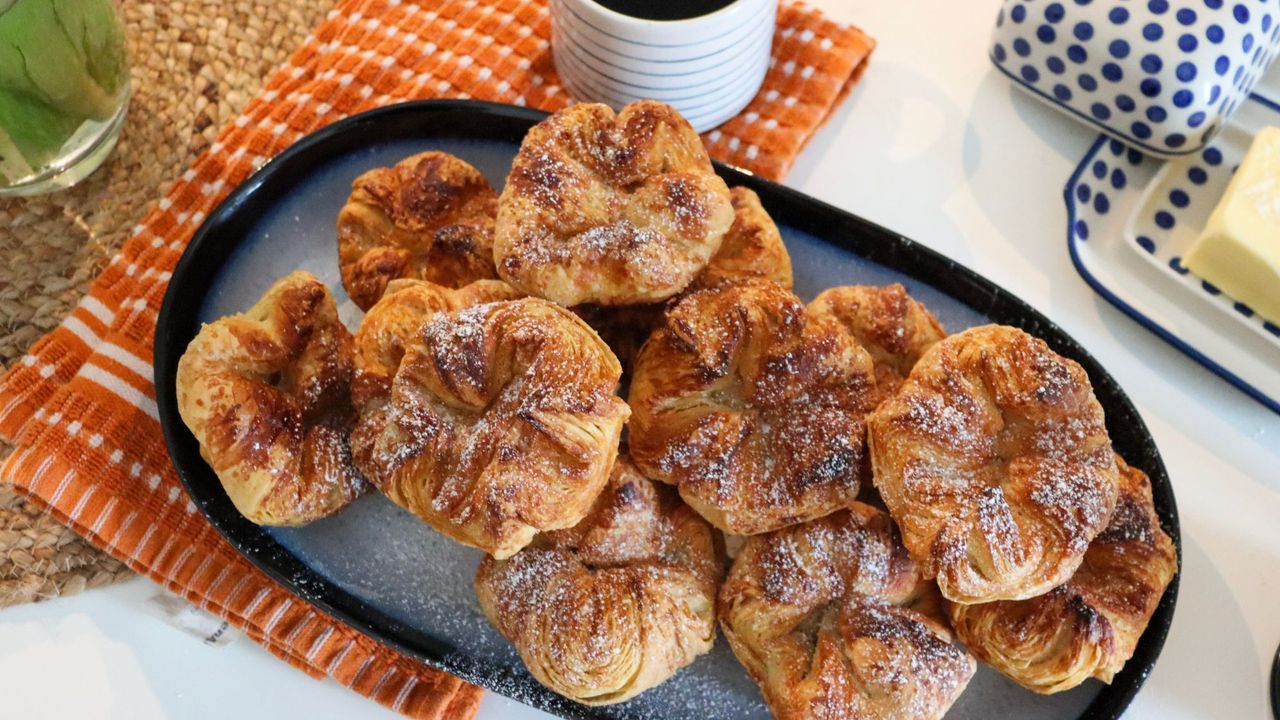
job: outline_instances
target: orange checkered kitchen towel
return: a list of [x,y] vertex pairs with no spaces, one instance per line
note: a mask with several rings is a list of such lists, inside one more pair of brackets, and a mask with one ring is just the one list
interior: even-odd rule
[[[314,676],[327,675],[408,716],[427,718],[469,718],[476,712],[480,690],[398,654],[325,615],[272,582],[238,555],[187,501],[168,457],[157,417],[151,362],[156,317],[171,271],[196,228],[226,194],[264,162],[304,134],[343,116],[399,100],[438,97],[474,97],[556,110],[571,102],[555,76],[548,45],[549,25],[546,0],[420,0],[343,0],[241,115],[167,192],[62,325],[41,340],[0,380],[0,433],[17,446],[0,473],[65,523],[142,574],[233,623],[277,655]],[[787,0],[780,8],[773,63],[759,95],[741,115],[704,136],[713,156],[777,179],[855,82],[874,43],[858,29],[835,23],[813,10]]]

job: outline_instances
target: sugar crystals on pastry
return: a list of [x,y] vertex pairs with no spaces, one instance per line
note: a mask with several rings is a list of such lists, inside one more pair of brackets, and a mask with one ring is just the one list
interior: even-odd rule
[[390,281],[400,278],[417,278],[456,288],[477,280],[497,278],[493,260],[493,225],[497,210],[497,194],[477,169],[450,154],[430,150],[402,160],[392,167],[377,168],[364,173],[353,182],[352,191],[338,218],[337,229],[340,271],[346,292],[361,309],[367,310],[380,298]]
[[876,487],[902,532],[904,543],[928,576],[935,576],[944,596],[955,602],[972,603],[1033,597],[1064,583],[1081,563],[1089,543],[1107,526],[1116,502],[1120,480],[1103,416],[1085,371],[1078,364],[1053,352],[1044,342],[1016,328],[990,325],[962,331],[935,344],[918,362],[902,387],[869,417],[869,435]]
[[963,691],[975,671],[975,660],[953,642],[944,620],[936,588],[924,578],[899,541],[889,517],[883,511],[855,502],[850,508],[810,522],[747,538],[721,589],[717,613],[732,650],[759,686],[774,717],[783,720],[825,720],[829,718],[928,720],[940,719]]
[[363,414],[351,440],[357,465],[385,495],[449,537],[503,559],[528,544],[538,532],[570,527],[581,520],[608,479],[629,409],[615,393],[622,372],[617,360],[592,329],[567,310],[542,300],[529,298],[481,304],[437,317],[422,330],[422,342],[407,348],[392,383],[390,397],[373,412]]
[[1090,543],[1082,564],[1069,581],[1044,595],[1024,600],[971,605],[949,604],[948,610],[957,634],[975,655],[1024,687],[1039,693],[1054,693],[1071,689],[1091,677],[1109,683],[1131,656],[1177,569],[1177,554],[1173,542],[1162,529],[1154,507],[1150,482],[1145,474],[1116,457],[1121,476],[1120,498],[1109,526]]
[[364,483],[352,463],[348,437],[356,416],[348,395],[352,372],[352,337],[339,320],[334,299],[321,281],[306,272],[295,272],[277,281],[250,310],[203,326],[178,362],[176,389],[179,413],[198,442],[202,456],[218,477],[236,508],[250,521],[264,525],[298,525],[323,517],[343,508],[363,491]]
[[777,226],[762,205],[757,194],[748,188],[736,186],[729,191],[734,213],[733,223],[726,233],[719,249],[693,283],[692,289],[711,287],[727,281],[737,281],[755,278],[773,281],[788,290],[792,289],[793,280],[791,259]]
[[713,257],[734,218],[728,188],[715,173],[701,139],[672,107],[655,101],[630,103],[618,114],[603,104],[581,103],[558,112],[529,130],[515,158],[502,194],[495,229],[494,254],[500,276],[524,292],[568,306],[590,303],[617,305],[658,302],[681,292]]
[[901,284],[894,283],[886,286],[850,286],[829,288],[818,295],[808,306],[810,314],[829,316],[854,337],[871,355],[875,363],[877,383],[881,395],[886,397],[896,392],[921,356],[935,343],[947,336],[943,326],[923,305],[909,296]]
[[715,599],[725,560],[717,533],[667,487],[645,479],[624,456],[619,456],[610,482],[587,517],[573,528],[542,534],[529,546],[505,560],[484,559],[474,583],[481,607],[494,626],[514,644],[532,675],[555,692],[590,706],[622,702],[660,683],[713,647],[715,632]]
[[[735,219],[717,252],[685,292],[716,286],[728,282],[753,279],[770,280],[789,290],[792,286],[792,270],[790,257],[776,225],[762,206],[757,195],[748,188],[735,187],[730,190]],[[591,325],[612,348],[626,369],[631,368],[640,348],[662,321],[664,306],[660,303],[638,305],[612,306],[593,304],[576,306],[572,309]]]
[[872,359],[851,337],[822,320],[808,318],[800,299],[771,281],[751,280],[693,292],[668,309],[664,322],[641,350],[632,374],[629,399],[633,412],[628,439],[633,459],[648,476],[677,486],[683,499],[717,527],[732,534],[756,534],[817,517],[845,507],[856,498],[860,482],[868,477],[865,447],[865,415],[873,406],[875,391]]
[[394,376],[407,349],[420,342],[423,329],[437,315],[484,303],[519,298],[520,293],[504,282],[497,280],[480,280],[456,289],[417,279],[398,279],[390,282],[383,296],[365,314],[355,335],[354,375],[352,383],[352,400],[358,411],[365,412],[373,409],[374,404],[389,397]]

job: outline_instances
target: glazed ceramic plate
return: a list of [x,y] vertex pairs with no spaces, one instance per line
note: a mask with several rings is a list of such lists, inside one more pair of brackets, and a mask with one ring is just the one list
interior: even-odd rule
[[1180,261],[1204,227],[1258,128],[1280,123],[1280,104],[1256,93],[1212,143],[1194,156],[1163,162],[1143,156],[1115,141],[1100,137],[1081,162],[1064,191],[1069,214],[1068,243],[1077,270],[1101,295],[1149,329],[1268,407],[1280,414],[1280,328],[1189,272]]
[[1280,123],[1280,106],[1255,96],[1213,142],[1196,155],[1166,162],[1150,182],[1126,228],[1127,246],[1141,257],[1180,281],[1196,296],[1220,310],[1220,314],[1253,330],[1280,349],[1280,324],[1270,322],[1188,271],[1181,261],[1201,234],[1258,131],[1266,126]]
[[[337,515],[301,528],[261,528],[241,518],[200,456],[196,442],[177,415],[173,378],[178,358],[203,322],[246,309],[279,277],[300,267],[322,278],[346,306],[337,268],[334,225],[355,176],[429,148],[450,152],[477,166],[499,188],[524,132],[543,116],[528,109],[466,101],[398,104],[340,121],[298,142],[246,181],[205,222],[174,271],[159,320],[155,346],[158,403],[172,458],[196,505],[244,556],[301,597],[376,639],[494,691],[567,718],[762,719],[769,717],[757,690],[723,642],[666,683],[627,703],[594,709],[569,702],[540,687],[523,668],[516,653],[489,625],[476,604],[471,585],[480,552],[452,543],[374,492]],[[1114,381],[1082,347],[1029,306],[973,272],[899,235],[789,189],[728,167],[718,168],[729,184],[752,187],[779,225],[793,257],[797,291],[807,299],[826,287],[845,284],[901,282],[953,331],[988,322],[1016,325],[1044,339],[1058,352],[1078,360],[1089,373],[1119,453],[1151,476],[1158,513],[1172,538],[1179,539],[1175,500],[1160,456],[1140,416]],[[1044,698],[1021,689],[986,668],[980,670],[948,718],[1117,718],[1139,689],[1158,656],[1172,617],[1178,583],[1174,578],[1133,657],[1110,686],[1091,681],[1070,692]]]

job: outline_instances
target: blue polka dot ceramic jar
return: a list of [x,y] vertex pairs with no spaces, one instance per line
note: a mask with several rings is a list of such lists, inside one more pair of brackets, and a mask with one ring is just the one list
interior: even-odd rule
[[1134,147],[1161,158],[1185,155],[1200,151],[1247,96],[1280,50],[1280,0],[1006,0],[999,14],[990,53],[997,67],[1022,87]]

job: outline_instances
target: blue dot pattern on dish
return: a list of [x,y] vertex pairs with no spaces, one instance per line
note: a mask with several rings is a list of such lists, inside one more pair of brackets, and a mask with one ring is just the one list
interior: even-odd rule
[[[1082,242],[1124,234],[1143,257],[1191,292],[1227,312],[1230,316],[1275,340],[1280,340],[1280,326],[1266,320],[1189,271],[1176,251],[1185,246],[1187,233],[1195,233],[1220,196],[1236,167],[1216,145],[1203,149],[1197,157],[1169,164],[1163,180],[1153,179],[1154,170],[1145,169],[1146,158],[1117,140],[1109,139],[1095,144],[1068,186],[1069,232],[1072,242]],[[1153,182],[1158,182],[1158,193],[1147,193]],[[1182,238],[1175,242],[1173,233],[1183,233]]]
[[1204,148],[1244,100],[1280,50],[1280,0],[1161,0],[1100,2],[1096,0],[1005,0],[997,16],[997,29],[989,52],[993,62],[1015,81],[1144,152],[1165,156],[1190,155]]

